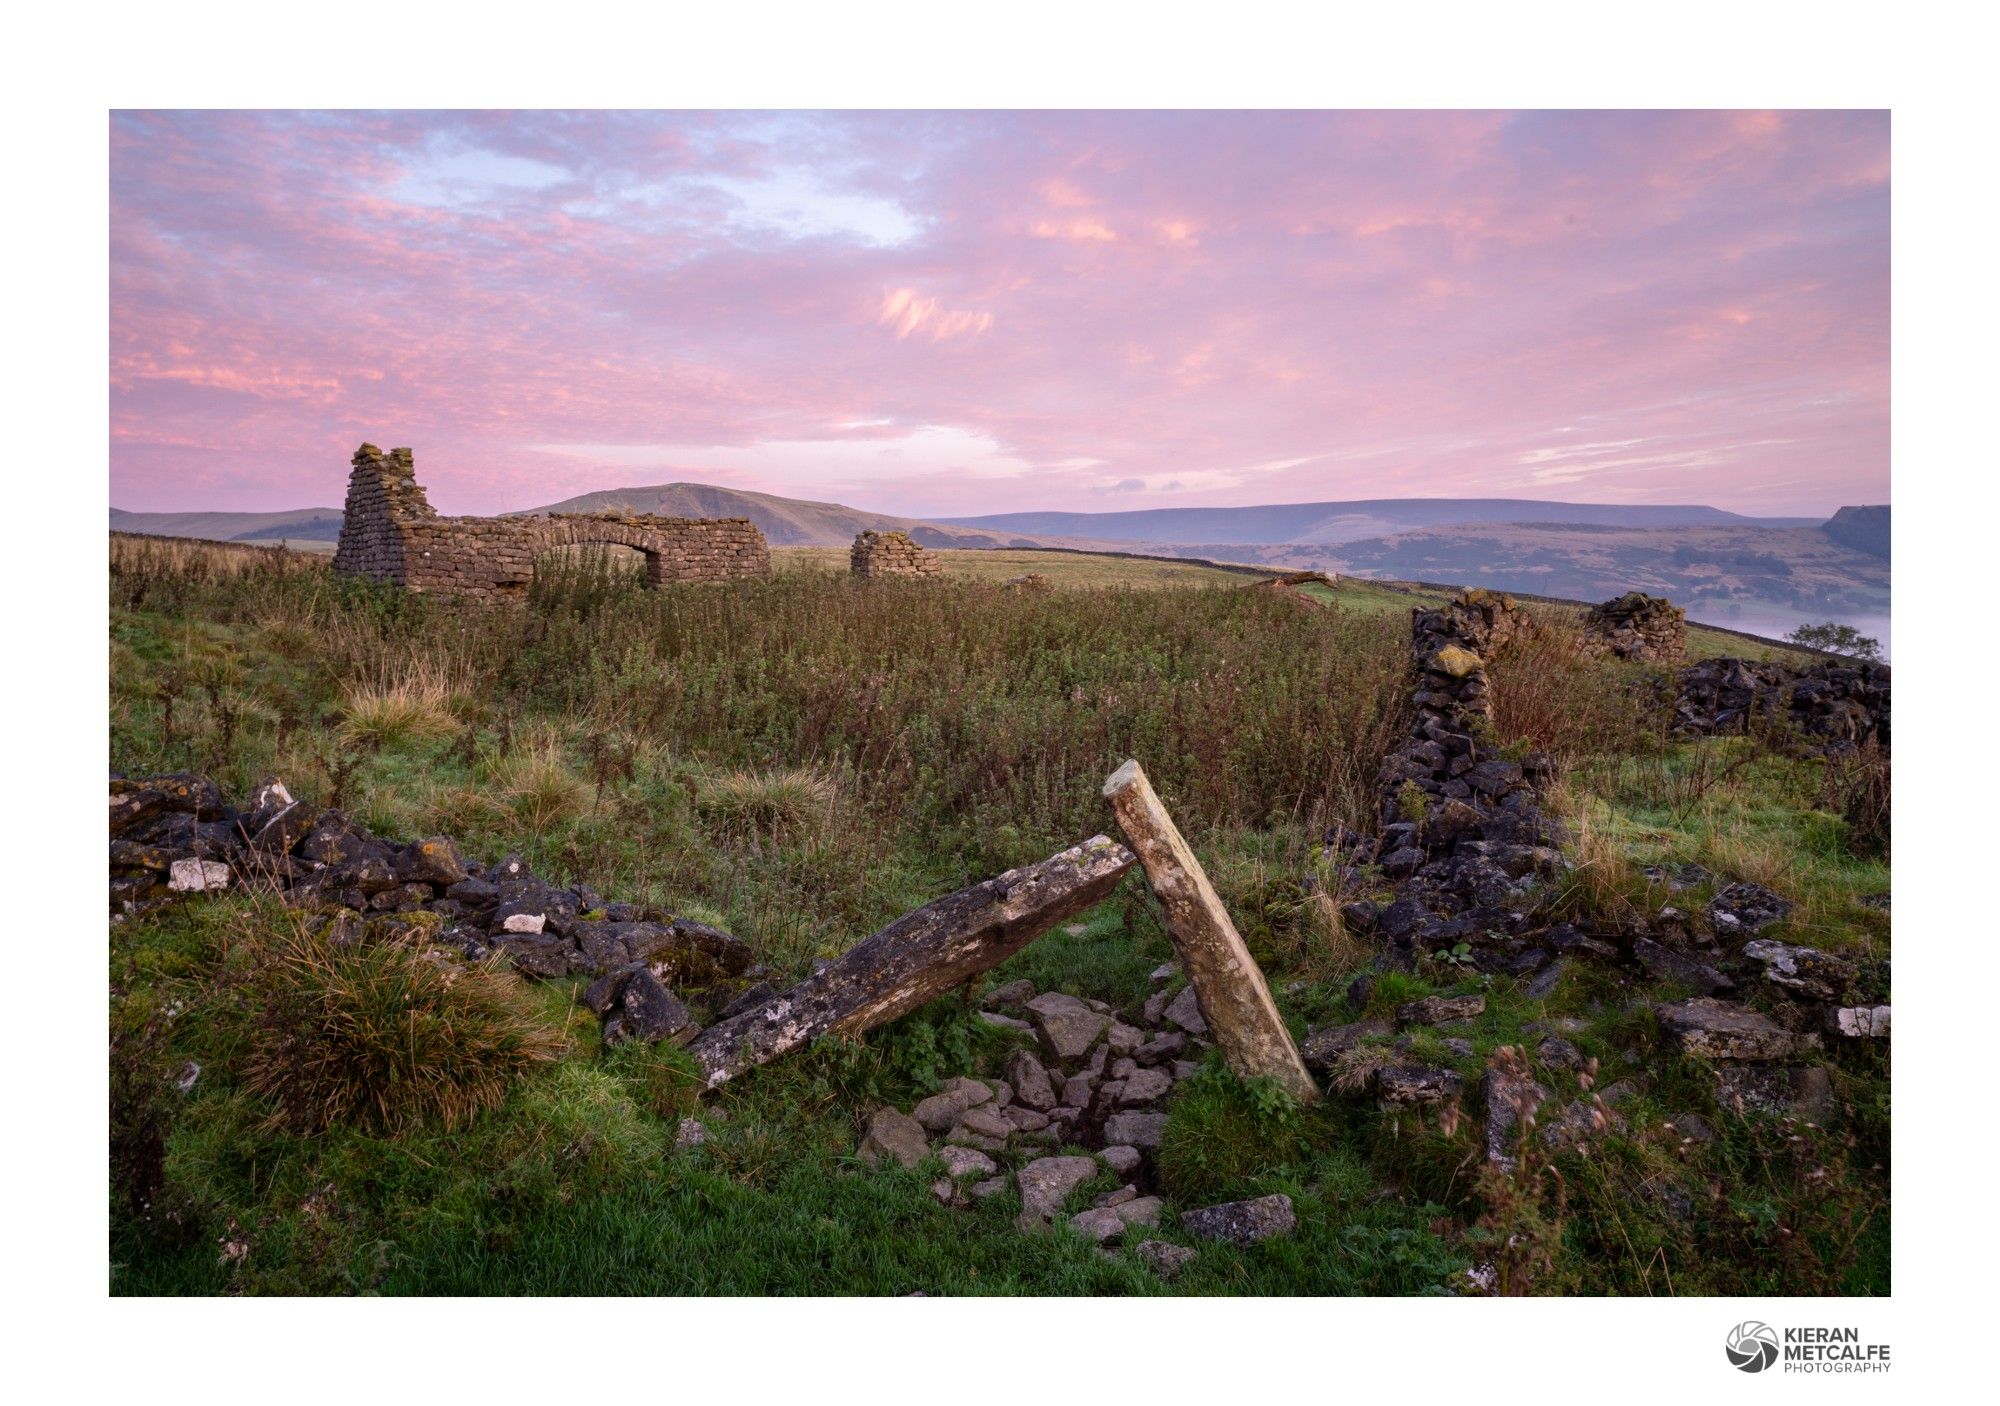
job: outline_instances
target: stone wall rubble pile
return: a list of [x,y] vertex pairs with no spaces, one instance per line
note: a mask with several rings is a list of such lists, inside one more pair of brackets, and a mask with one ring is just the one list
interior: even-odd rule
[[905,531],[870,531],[858,534],[850,548],[850,568],[853,576],[866,579],[885,577],[925,577],[942,575],[944,568],[941,559],[934,553],[915,542]]
[[629,978],[646,972],[645,990],[677,981],[724,998],[760,975],[747,944],[728,933],[653,906],[609,901],[586,886],[561,886],[542,880],[516,855],[487,866],[465,857],[454,841],[441,835],[401,844],[378,838],[342,812],[293,798],[281,782],[264,786],[242,807],[227,805],[214,781],[190,773],[110,779],[110,902],[114,914],[127,915],[184,892],[237,888],[271,895],[312,915],[307,921],[337,942],[420,940],[446,961],[471,961],[504,955],[519,972],[534,978],[613,977],[622,1005],[600,1009],[609,1039],[645,1028],[653,1039],[682,1034],[689,1020],[658,1030],[658,1010],[646,1007],[652,1026],[634,1014]]
[[385,452],[365,443],[354,454],[341,534],[332,563],[337,572],[404,586],[409,589],[488,601],[520,598],[532,580],[537,557],[556,548],[586,545],[622,546],[643,553],[648,585],[741,579],[769,573],[769,550],[762,533],[747,519],[692,519],[633,514],[559,514],[546,517],[440,517],[415,479],[412,451],[402,447]]
[[[336,943],[407,942],[451,963],[503,958],[530,979],[590,978],[576,999],[599,1018],[607,1045],[629,1040],[686,1045],[713,1031],[785,1000],[745,943],[725,932],[651,906],[610,901],[585,886],[560,886],[541,879],[517,856],[483,866],[442,835],[402,844],[378,838],[342,812],[295,799],[280,782],[263,786],[242,807],[228,804],[213,781],[190,773],[135,776],[110,777],[110,899],[116,922],[190,892],[237,889],[266,894],[307,911],[308,927]],[[934,1156],[946,1174],[931,1189],[947,1205],[967,1205],[1006,1190],[1019,1194],[1022,1230],[1059,1225],[1100,1245],[1140,1238],[1162,1220],[1156,1161],[1176,1088],[1198,1073],[1213,1041],[1193,990],[1170,963],[1152,972],[1149,995],[1125,1009],[1016,980],[990,989],[980,999],[979,1020],[1015,1041],[986,1077],[951,1077],[908,1112],[882,1107],[868,1117],[858,1156],[913,1167]],[[1211,1212],[1222,1227],[1252,1226],[1258,1238],[1291,1232],[1290,1204],[1264,1199]],[[1146,1241],[1146,1261],[1170,1276],[1198,1252],[1162,1241]],[[699,1146],[708,1134],[698,1118],[681,1126],[677,1146]],[[1198,1219],[1186,1228],[1195,1238],[1234,1238],[1202,1231]]]
[[1866,661],[1831,660],[1801,667],[1784,663],[1725,658],[1701,661],[1678,672],[1671,725],[1677,736],[1745,735],[1761,726],[1780,725],[1834,746],[1872,742],[1885,748],[1890,742],[1891,671],[1889,665]]

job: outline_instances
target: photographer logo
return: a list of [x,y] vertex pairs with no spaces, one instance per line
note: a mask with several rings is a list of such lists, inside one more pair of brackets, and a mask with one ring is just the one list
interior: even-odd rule
[[1777,1332],[1765,1323],[1753,1320],[1740,1323],[1730,1330],[1726,1343],[1726,1351],[1729,1361],[1740,1370],[1749,1373],[1762,1372],[1774,1364],[1780,1356],[1780,1340]]

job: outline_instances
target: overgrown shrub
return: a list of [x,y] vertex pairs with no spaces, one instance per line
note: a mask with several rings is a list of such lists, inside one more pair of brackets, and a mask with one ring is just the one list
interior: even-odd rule
[[1488,674],[1495,735],[1504,743],[1544,753],[1564,772],[1585,757],[1658,752],[1664,744],[1667,720],[1661,694],[1644,671],[1586,659],[1578,647],[1579,631],[1565,620],[1553,619],[1540,622],[1537,629],[1514,639],[1489,662]]

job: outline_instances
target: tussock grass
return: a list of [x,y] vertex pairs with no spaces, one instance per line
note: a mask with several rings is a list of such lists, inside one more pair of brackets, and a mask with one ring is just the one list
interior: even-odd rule
[[786,768],[729,770],[700,776],[696,783],[697,807],[702,815],[736,831],[777,837],[807,830],[827,821],[837,802],[840,790],[836,778],[812,768]]
[[460,682],[437,662],[422,658],[379,670],[376,679],[350,682],[343,690],[337,736],[347,744],[373,750],[430,743],[452,736],[460,727],[454,709],[463,692]]
[[560,823],[582,814],[592,803],[592,789],[570,765],[559,737],[552,732],[542,732],[511,752],[493,771],[493,778],[509,811],[537,837]]
[[246,1086],[275,1105],[270,1124],[306,1134],[342,1125],[394,1132],[430,1123],[454,1130],[501,1103],[513,1081],[532,1067],[554,1060],[564,1047],[562,1032],[545,1021],[517,976],[495,964],[460,967],[412,946],[384,943],[335,944],[301,926],[280,932],[253,982],[261,1014],[244,1068]]

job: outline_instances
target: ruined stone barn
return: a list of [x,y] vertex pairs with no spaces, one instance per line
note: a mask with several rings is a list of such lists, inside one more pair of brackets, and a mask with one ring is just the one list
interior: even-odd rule
[[858,534],[850,549],[851,574],[861,578],[934,576],[943,574],[943,563],[937,555],[917,543],[904,531],[869,531]]
[[332,566],[338,572],[401,585],[409,589],[486,600],[506,600],[524,595],[533,577],[538,555],[569,546],[612,546],[633,549],[644,556],[646,584],[721,581],[766,575],[770,567],[769,548],[761,532],[747,518],[695,519],[633,514],[560,514],[543,517],[444,517],[436,513],[415,478],[412,449],[382,450],[366,442],[354,453],[342,527]]

